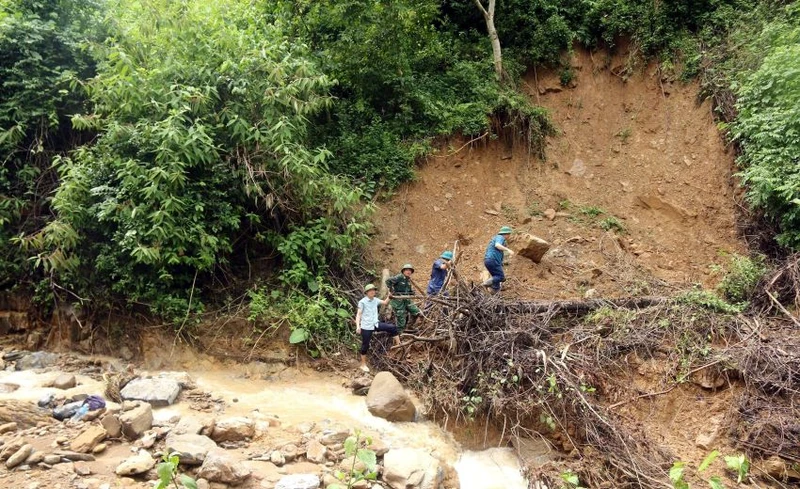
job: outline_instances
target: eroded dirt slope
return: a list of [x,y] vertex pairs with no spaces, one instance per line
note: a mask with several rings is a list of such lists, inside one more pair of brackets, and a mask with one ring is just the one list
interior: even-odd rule
[[697,104],[698,85],[663,82],[655,65],[640,69],[625,80],[616,74],[627,57],[577,51],[572,62],[576,76],[572,88],[561,88],[558,73],[529,73],[524,85],[533,100],[548,108],[560,134],[548,141],[546,162],[530,157],[524,148],[484,139],[462,148],[464,141],[454,141],[420,167],[416,181],[401,187],[392,199],[381,204],[377,220],[379,231],[373,250],[374,258],[394,270],[409,260],[417,265],[417,283],[424,284],[432,260],[458,238],[463,249],[462,273],[478,281],[486,243],[503,223],[547,239],[554,246],[540,265],[515,256],[507,268],[508,294],[529,297],[578,297],[593,289],[601,296],[659,293],[672,286],[698,282],[711,287],[719,278],[712,265],[726,265],[726,254],[744,251],[736,232],[732,155],[726,149],[715,126],[708,103]]

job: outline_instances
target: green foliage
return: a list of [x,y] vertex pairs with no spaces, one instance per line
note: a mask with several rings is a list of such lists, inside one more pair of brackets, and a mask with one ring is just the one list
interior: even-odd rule
[[[375,452],[369,448],[373,441],[368,437],[362,438],[361,434],[357,429],[353,434],[345,440],[344,446],[346,459],[353,459],[349,472],[335,471],[334,476],[343,484],[333,484],[328,486],[328,488],[339,489],[350,489],[362,481],[373,481],[377,479],[377,457]],[[361,470],[355,465],[358,460],[364,465],[365,469]]]
[[[674,489],[690,489],[690,484],[685,478],[685,470],[688,468],[686,463],[681,461],[676,461],[669,471],[669,479]],[[716,449],[706,456],[697,469],[697,475],[699,476],[713,464],[720,454]],[[711,489],[726,489],[719,476],[713,476],[706,480]],[[726,460],[735,457],[725,457]]]
[[735,472],[737,479],[737,483],[740,484],[747,479],[749,472],[749,468],[750,466],[749,461],[743,453],[736,456],[728,456],[724,457],[727,468]]
[[727,300],[735,304],[746,303],[750,298],[758,283],[767,271],[763,256],[748,257],[734,254],[730,256],[730,264],[728,270],[718,286],[718,289]]
[[461,400],[463,413],[464,413],[469,421],[473,420],[483,402],[483,398],[477,390],[477,389],[472,388],[467,395],[463,396]]
[[194,479],[185,474],[179,474],[179,459],[178,455],[172,454],[173,455],[164,454],[163,461],[157,465],[158,482],[155,486],[155,489],[168,489],[172,487],[176,489],[197,489],[197,484]]
[[672,485],[674,489],[689,489],[689,484],[684,480],[685,462],[677,461],[672,466],[669,471],[669,478]]
[[697,306],[717,312],[728,314],[737,314],[742,312],[747,304],[731,304],[710,291],[699,288],[695,288],[681,294],[676,298],[679,303]]
[[800,248],[800,8],[795,4],[787,8],[784,18],[765,24],[761,33],[750,41],[750,50],[758,52],[761,57],[753,56],[746,59],[756,66],[753,71],[734,81],[734,90],[739,99],[736,105],[738,116],[729,127],[734,141],[740,145],[742,152],[738,160],[743,169],[740,174],[747,189],[747,201],[780,225],[779,243],[795,249]]
[[614,216],[609,216],[600,221],[599,227],[605,231],[614,231],[622,234],[626,233],[626,229],[623,223],[619,219]]
[[580,481],[578,475],[570,471],[565,471],[560,474],[561,478],[565,483],[564,489],[586,489],[580,485]]
[[361,193],[327,173],[328,151],[308,145],[308,118],[330,105],[326,93],[332,82],[321,74],[302,45],[290,42],[278,26],[267,23],[259,4],[235,0],[184,4],[162,0],[123,1],[108,20],[118,35],[104,48],[98,76],[87,85],[94,112],[73,117],[74,126],[98,131],[96,142],[56,161],[61,184],[52,201],[58,218],[29,240],[43,266],[80,289],[101,288],[125,297],[129,303],[145,303],[155,312],[175,320],[202,309],[202,286],[216,269],[227,265],[237,239],[243,235],[270,245],[284,259],[284,280],[291,285],[303,285],[348,258],[363,237],[362,210],[356,210]]

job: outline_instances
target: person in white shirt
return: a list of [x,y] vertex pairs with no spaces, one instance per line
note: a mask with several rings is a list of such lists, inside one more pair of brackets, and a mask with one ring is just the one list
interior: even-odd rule
[[366,363],[366,357],[373,332],[383,331],[388,333],[394,340],[395,346],[399,345],[399,339],[397,327],[393,323],[383,322],[379,320],[378,306],[387,304],[393,295],[390,292],[384,300],[380,300],[376,298],[376,287],[372,284],[367,284],[364,289],[365,296],[358,303],[355,321],[356,325],[356,333],[361,335],[362,344],[360,350],[361,360],[360,369],[365,372],[369,372],[369,368]]

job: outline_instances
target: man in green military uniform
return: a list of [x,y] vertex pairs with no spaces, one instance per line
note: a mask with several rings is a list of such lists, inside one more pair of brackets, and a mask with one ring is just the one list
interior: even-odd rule
[[[421,313],[418,307],[409,299],[391,299],[391,305],[396,315],[396,327],[401,334],[407,325],[407,318],[410,313],[412,319],[408,322],[408,326],[412,326]],[[414,271],[412,264],[406,264],[401,268],[401,273],[386,280],[386,285],[393,296],[409,296],[413,294],[410,278]]]

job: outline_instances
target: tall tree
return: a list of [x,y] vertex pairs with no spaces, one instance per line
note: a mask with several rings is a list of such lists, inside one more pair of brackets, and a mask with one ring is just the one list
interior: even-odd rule
[[488,7],[484,7],[481,0],[474,0],[475,4],[481,12],[485,20],[489,37],[491,42],[493,54],[493,58],[496,75],[498,80],[502,80],[503,76],[502,59],[502,52],[499,37],[495,25],[494,20],[496,0],[489,0]]

